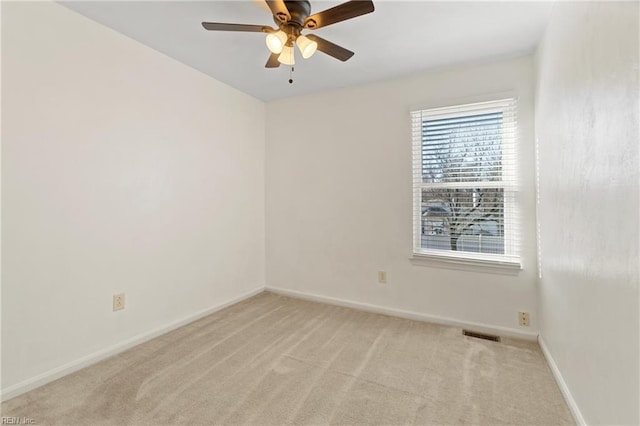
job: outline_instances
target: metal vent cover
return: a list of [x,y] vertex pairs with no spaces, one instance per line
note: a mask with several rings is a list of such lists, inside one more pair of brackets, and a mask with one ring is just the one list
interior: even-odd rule
[[481,333],[463,329],[462,332],[463,335],[476,338],[497,342],[501,342],[501,338],[499,336]]

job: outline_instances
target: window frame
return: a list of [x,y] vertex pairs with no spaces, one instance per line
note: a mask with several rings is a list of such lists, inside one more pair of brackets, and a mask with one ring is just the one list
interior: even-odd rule
[[[411,261],[419,265],[449,267],[460,269],[481,270],[502,273],[518,273],[522,268],[519,246],[522,240],[522,232],[519,222],[518,213],[519,205],[518,172],[519,129],[517,117],[518,98],[514,96],[505,96],[473,102],[469,102],[430,108],[414,108],[410,109],[411,126],[413,215],[413,245]],[[436,116],[441,119],[470,116],[475,113],[484,114],[495,112],[504,112],[513,107],[515,128],[513,139],[513,153],[510,161],[502,165],[502,178],[498,181],[478,181],[429,184],[415,181],[416,172],[422,176],[423,158],[422,124],[429,115]],[[461,251],[430,249],[422,247],[422,189],[435,187],[468,188],[501,188],[510,197],[504,196],[504,231],[505,251],[503,255]],[[416,132],[415,114],[420,114],[420,131]],[[501,151],[504,152],[507,137],[503,137]],[[503,125],[502,133],[509,131]],[[480,108],[473,112],[476,105]],[[513,176],[506,180],[504,176]],[[452,110],[448,114],[445,110]]]

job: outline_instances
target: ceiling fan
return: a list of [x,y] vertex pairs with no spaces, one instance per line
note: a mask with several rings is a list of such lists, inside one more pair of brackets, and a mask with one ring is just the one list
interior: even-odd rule
[[318,50],[341,61],[345,61],[351,58],[355,53],[313,34],[303,35],[302,31],[306,29],[313,30],[363,15],[374,11],[374,6],[372,0],[352,0],[334,7],[312,15],[310,2],[306,0],[265,0],[271,11],[278,28],[273,28],[269,26],[242,24],[202,22],[204,29],[215,31],[231,31],[267,33],[266,42],[271,54],[266,63],[265,68],[278,68],[280,64],[295,65],[294,44],[297,45],[304,59],[311,57]]

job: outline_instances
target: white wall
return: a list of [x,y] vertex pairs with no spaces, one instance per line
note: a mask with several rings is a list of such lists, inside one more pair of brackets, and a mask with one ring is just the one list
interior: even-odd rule
[[639,190],[638,75],[638,3],[607,3],[601,2],[561,3],[555,5],[551,21],[537,56],[536,136],[539,140],[540,192],[539,220],[541,228],[542,278],[539,289],[541,335],[581,415],[588,424],[638,424],[640,397],[638,389],[639,370],[638,281]]
[[[6,391],[59,367],[227,301],[264,285],[264,104],[55,3],[2,3],[2,143],[3,266],[2,273],[2,386]],[[126,310],[111,312],[112,294],[126,292]]]
[[[518,331],[537,332],[536,293],[535,205],[533,123],[533,66],[531,56],[423,74],[392,81],[267,103],[266,193],[267,253],[267,286],[446,318]],[[521,136],[520,166],[523,208],[523,271],[517,276],[419,266],[409,261],[412,250],[412,190],[410,112],[412,106],[432,107],[483,100],[508,91],[519,97]],[[531,312],[531,327],[518,328],[517,311]],[[388,284],[377,284],[377,270],[387,270]]]

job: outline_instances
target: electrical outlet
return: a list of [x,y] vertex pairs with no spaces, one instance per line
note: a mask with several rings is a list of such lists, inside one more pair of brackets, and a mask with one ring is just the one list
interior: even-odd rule
[[529,313],[527,312],[519,312],[518,316],[519,318],[519,325],[524,326],[529,326]]
[[387,276],[386,271],[378,271],[378,282],[382,284],[386,284],[387,282]]
[[125,295],[126,294],[123,293],[119,294],[115,294],[113,297],[113,311],[123,310],[125,307]]

